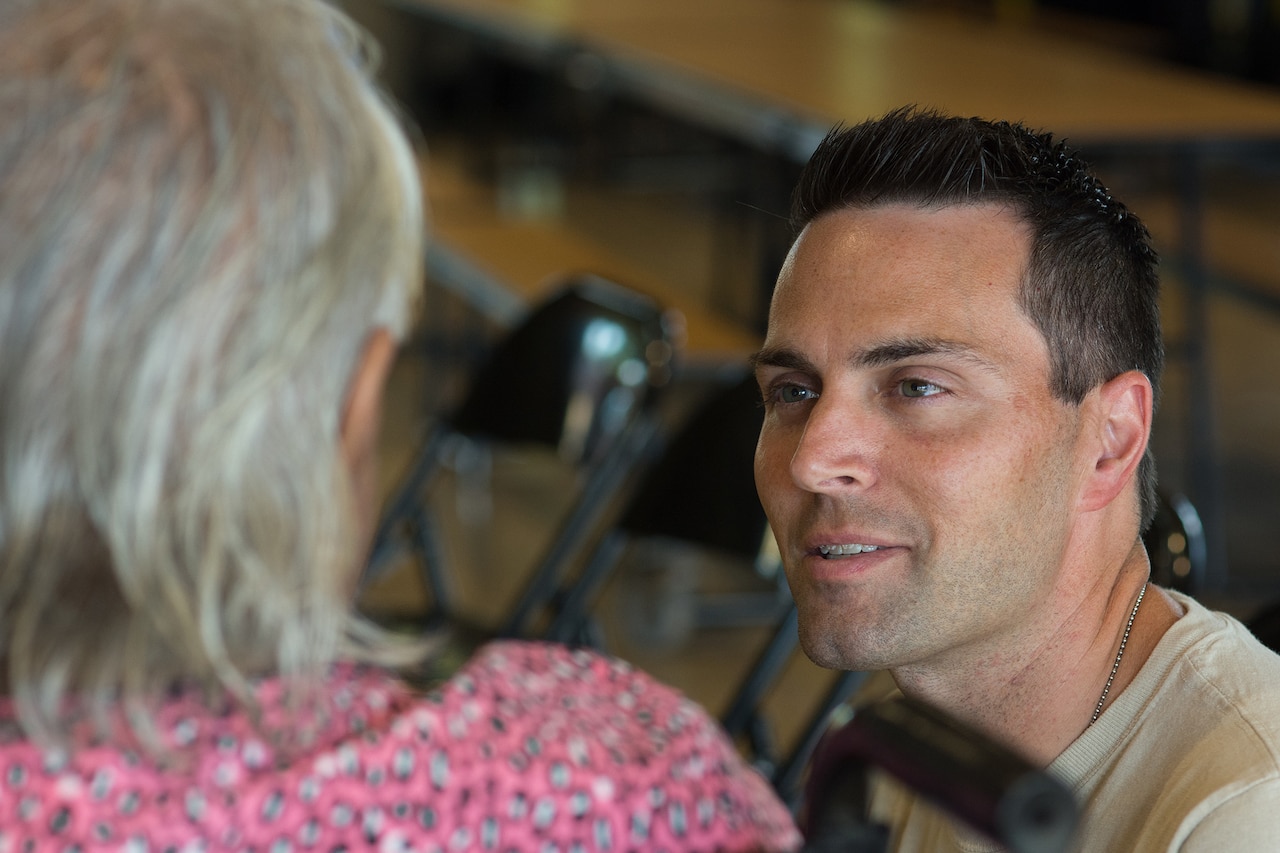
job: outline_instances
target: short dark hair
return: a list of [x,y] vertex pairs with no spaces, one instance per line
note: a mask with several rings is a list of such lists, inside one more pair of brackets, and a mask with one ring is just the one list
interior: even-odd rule
[[[1048,133],[1033,132],[1020,124],[950,116],[906,106],[860,125],[834,128],[819,145],[802,172],[793,196],[792,223],[796,232],[827,211],[902,203],[939,206],[985,203],[1008,204],[1032,229],[1032,245],[1028,270],[1020,292],[1021,306],[1045,337],[1051,358],[1050,390],[1061,399],[1078,405],[1089,391],[1128,370],[1140,370],[1151,381],[1157,403],[1165,356],[1160,323],[1158,261],[1146,227],[1094,176],[1081,156]],[[1156,510],[1156,468],[1149,446],[1139,468],[1140,530],[1145,532]]]

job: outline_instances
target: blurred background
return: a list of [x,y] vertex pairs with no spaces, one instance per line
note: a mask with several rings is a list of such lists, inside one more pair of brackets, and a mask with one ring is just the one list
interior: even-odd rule
[[[466,401],[485,359],[572,276],[589,272],[648,297],[662,309],[664,351],[644,350],[644,392],[657,398],[650,427],[612,480],[605,476],[580,531],[558,540],[595,471],[564,448],[452,440],[435,446],[440,471],[412,498],[432,506],[450,611],[487,631],[507,622],[548,550],[564,545],[559,561],[577,572],[608,531],[633,533],[588,605],[596,638],[721,712],[728,706],[786,606],[766,548],[683,541],[685,532],[631,525],[640,484],[715,394],[735,385],[746,356],[760,341],[770,287],[792,236],[786,222],[789,192],[805,158],[825,130],[911,103],[1049,129],[1081,149],[1115,193],[1148,223],[1161,254],[1169,364],[1154,438],[1163,492],[1177,511],[1162,545],[1160,578],[1248,621],[1280,596],[1280,562],[1267,539],[1280,514],[1280,5],[1262,0],[903,2],[848,0],[346,0],[349,10],[382,42],[384,80],[417,127],[433,221],[423,318],[397,366],[384,435],[384,483],[390,501],[424,453],[424,441]],[[672,507],[750,540],[760,521],[749,507],[725,507],[693,486],[700,480],[732,481],[712,467],[704,447],[691,445],[666,483]],[[388,618],[418,618],[439,595],[417,559],[388,559],[364,589],[364,607]],[[772,700],[779,742],[789,746],[832,676],[792,659]],[[520,418],[544,384],[511,374],[482,394],[510,420]],[[754,502],[749,482],[731,487]]]

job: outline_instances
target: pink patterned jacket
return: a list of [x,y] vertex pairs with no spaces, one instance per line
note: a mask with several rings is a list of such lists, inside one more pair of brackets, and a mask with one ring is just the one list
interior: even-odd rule
[[295,724],[281,706],[281,685],[268,679],[257,687],[264,714],[258,727],[242,711],[215,712],[191,697],[178,696],[165,704],[158,721],[163,742],[186,761],[185,769],[163,769],[139,754],[108,745],[88,745],[68,755],[44,754],[19,734],[9,701],[0,699],[0,851],[156,851],[293,850],[466,851],[782,851],[797,848],[801,840],[786,810],[760,775],[745,765],[716,725],[698,706],[626,664],[600,655],[544,644],[504,642],[485,647],[450,681],[425,695],[415,693],[382,670],[336,666],[326,687],[332,703],[312,747],[289,756],[273,747],[269,733]]

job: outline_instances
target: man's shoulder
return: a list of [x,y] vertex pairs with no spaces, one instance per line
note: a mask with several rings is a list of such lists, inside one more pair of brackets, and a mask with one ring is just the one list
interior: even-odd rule
[[1225,613],[1210,610],[1190,597],[1178,596],[1187,612],[1173,627],[1152,656],[1152,663],[1165,670],[1155,697],[1159,705],[1187,705],[1179,710],[1183,715],[1200,708],[1199,716],[1206,716],[1211,724],[1223,722],[1223,715],[1234,716],[1264,737],[1280,739],[1280,655],[1265,646],[1237,619]]
[[1188,596],[1174,595],[1186,612],[1167,632],[1135,680],[1117,701],[1117,716],[1125,731],[1116,733],[1124,745],[1121,752],[1140,751],[1149,742],[1153,750],[1165,749],[1184,754],[1192,751],[1211,750],[1234,756],[1235,777],[1246,765],[1254,765],[1264,772],[1280,772],[1280,656],[1259,642],[1240,621],[1227,614],[1213,611]]
[[[1218,838],[1219,814],[1232,814],[1232,803],[1251,803],[1274,796],[1280,788],[1280,657],[1261,644],[1236,618],[1209,609],[1192,599],[1175,595],[1186,611],[1162,639],[1140,673],[1099,720],[1055,762],[1054,769],[1063,771],[1086,803],[1080,849],[1172,850],[1194,837]],[[1280,831],[1280,808],[1251,815],[1248,825],[1259,832]]]

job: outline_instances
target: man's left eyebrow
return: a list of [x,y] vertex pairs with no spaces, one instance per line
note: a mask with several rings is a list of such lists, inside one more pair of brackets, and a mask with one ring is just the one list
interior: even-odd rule
[[853,366],[861,368],[883,367],[924,356],[944,356],[964,361],[984,370],[995,371],[996,365],[966,344],[945,339],[925,338],[909,338],[889,341],[856,350],[849,359]]

